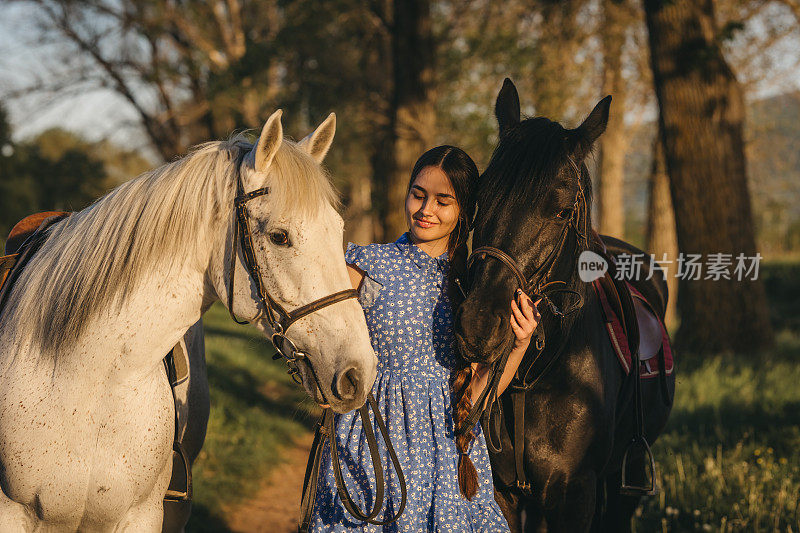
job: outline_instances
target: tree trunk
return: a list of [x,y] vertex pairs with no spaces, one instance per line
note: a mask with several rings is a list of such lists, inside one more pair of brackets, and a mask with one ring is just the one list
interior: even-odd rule
[[[746,266],[757,259],[751,206],[747,183],[743,136],[744,104],[742,92],[717,43],[712,0],[644,0],[649,36],[655,89],[660,109],[660,125],[663,129],[664,152],[675,214],[678,243],[682,253],[701,254],[702,272],[699,280],[679,278],[680,299],[678,304],[682,322],[675,340],[681,348],[697,352],[722,350],[749,351],[770,346],[774,341],[763,284],[751,274],[738,281],[735,269],[738,254],[744,254]],[[721,258],[730,262],[729,279],[708,279],[708,264],[714,261],[714,253],[732,254]]]
[[393,22],[391,26],[391,77],[392,83],[386,127],[377,140],[377,147],[372,162],[375,175],[375,201],[382,227],[382,241],[394,240],[407,229],[403,208],[411,170],[418,157],[430,147],[434,137],[435,115],[433,105],[434,53],[429,0],[396,0],[393,4]]
[[345,223],[347,240],[364,245],[375,241],[375,227],[376,223],[374,213],[371,207],[372,184],[368,176],[357,173],[350,179],[349,204],[345,214]]
[[654,255],[657,262],[663,267],[666,278],[669,294],[669,298],[666,313],[666,323],[668,328],[672,328],[675,324],[677,319],[678,279],[675,275],[676,262],[678,255],[678,250],[673,207],[664,157],[662,136],[660,130],[654,140],[652,152],[652,167],[649,186],[648,211],[646,242],[646,250]]
[[604,31],[602,35],[604,60],[603,71],[603,95],[610,93],[613,97],[613,105],[606,132],[600,139],[600,158],[597,184],[598,188],[598,220],[601,233],[624,239],[625,230],[624,191],[624,168],[627,139],[624,122],[625,102],[625,91],[622,73],[622,54],[626,36],[627,25],[625,19],[624,6],[617,0],[603,0]]

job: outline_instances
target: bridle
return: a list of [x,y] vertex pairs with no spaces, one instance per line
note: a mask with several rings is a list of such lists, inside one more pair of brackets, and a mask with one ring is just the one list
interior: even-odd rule
[[[249,211],[246,204],[251,200],[269,194],[271,188],[265,187],[245,193],[240,169],[236,179],[236,195],[233,202],[236,215],[229,265],[228,299],[228,309],[232,319],[237,323],[244,325],[264,316],[273,331],[271,339],[278,355],[284,357],[292,377],[298,384],[302,384],[302,380],[297,362],[302,359],[313,372],[313,367],[308,360],[307,355],[298,349],[294,343],[285,334],[290,326],[303,317],[339,302],[358,297],[358,292],[351,287],[322,297],[289,312],[273,298],[266,289],[261,275],[262,271],[257,262],[249,220]],[[252,320],[239,320],[233,310],[234,287],[237,251],[237,243],[241,248],[245,267],[251,279],[256,286],[259,310]],[[236,164],[238,170],[243,159],[243,153],[238,156]]]
[[[577,238],[582,239],[588,247],[588,209],[578,170],[578,189],[573,203],[571,215],[562,228],[556,244],[530,277],[526,277],[523,269],[511,255],[496,247],[486,245],[474,249],[467,259],[467,275],[478,261],[483,261],[490,257],[499,261],[511,271],[520,289],[535,301],[541,299],[553,315],[561,319],[581,309],[585,303],[581,292],[566,288],[566,282],[559,280],[549,280],[554,267],[566,243],[570,228],[574,230]],[[510,353],[506,353],[492,365],[487,385],[472,406],[466,419],[456,430],[457,436],[471,431],[479,419],[483,420],[486,431],[488,447],[496,454],[503,450],[500,435],[500,421],[503,417],[501,404],[498,400],[497,390]],[[537,354],[525,373],[520,377],[519,371],[508,386],[514,395],[515,443],[514,449],[517,460],[517,486],[524,491],[530,489],[522,469],[522,456],[523,448],[521,440],[524,417],[524,394],[532,389],[552,367],[563,352],[569,335],[565,335],[565,340],[540,373],[529,377],[545,346],[544,328],[540,324],[537,328],[534,345]],[[560,309],[553,301],[551,296],[557,293],[571,293],[577,297],[576,303],[567,310]],[[467,293],[461,286],[460,281],[455,280],[465,299]],[[484,409],[487,398],[491,399]],[[576,170],[578,166],[570,159]],[[581,212],[583,224],[580,228]],[[495,422],[490,424],[490,418]]]
[[[277,352],[272,359],[284,358],[293,380],[301,386],[302,382],[298,362],[303,361],[313,378],[315,386],[326,404],[330,404],[310,360],[286,335],[287,329],[301,318],[339,302],[358,297],[358,291],[352,288],[346,289],[327,295],[295,309],[289,312],[273,298],[265,288],[255,253],[247,205],[250,200],[269,194],[271,188],[265,187],[245,193],[241,175],[241,166],[245,154],[242,150],[236,160],[236,193],[233,204],[236,215],[229,265],[228,296],[228,309],[232,319],[239,324],[247,324],[264,316],[273,331],[271,340]],[[324,408],[322,417],[318,423],[305,475],[301,509],[300,531],[307,531],[313,509],[323,448],[326,440],[330,440],[334,475],[339,495],[344,506],[356,519],[376,525],[385,525],[396,521],[402,513],[406,505],[407,491],[404,474],[372,392],[367,395],[367,402],[359,409],[377,483],[373,508],[365,512],[360,510],[347,490],[341,470],[333,414],[331,408]],[[377,441],[369,416],[370,407],[373,413],[399,481],[401,489],[401,502],[395,514],[384,522],[375,519],[383,506],[385,485],[382,462],[379,455]],[[237,251],[237,245],[242,249],[243,262],[250,278],[256,286],[259,309],[255,317],[248,321],[237,318],[233,310],[234,286]]]
[[[578,188],[573,204],[571,213],[558,236],[556,244],[530,277],[526,277],[523,269],[511,255],[498,248],[486,245],[473,249],[467,261],[467,273],[474,266],[477,261],[491,257],[501,262],[512,272],[521,290],[530,296],[534,301],[541,298],[555,316],[563,317],[576,311],[583,306],[583,299],[579,292],[564,288],[566,282],[559,280],[548,281],[558,258],[567,240],[569,228],[572,228],[578,238],[583,240],[588,247],[588,220],[587,204],[583,189],[578,178]],[[563,292],[575,294],[579,302],[565,312],[552,301],[550,295]],[[586,213],[583,217],[583,229],[579,228],[580,212]]]

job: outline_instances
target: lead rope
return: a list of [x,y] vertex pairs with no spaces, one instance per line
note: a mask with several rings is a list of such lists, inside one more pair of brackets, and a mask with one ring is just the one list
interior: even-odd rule
[[[339,449],[336,435],[334,415],[330,408],[325,408],[317,426],[304,477],[301,505],[301,515],[298,531],[304,533],[309,530],[311,519],[316,498],[322,454],[326,442],[330,443],[331,458],[337,491],[343,506],[356,519],[370,524],[382,526],[395,522],[404,511],[407,500],[407,487],[398,456],[390,441],[387,428],[373,394],[369,393],[366,404],[358,410],[364,430],[376,480],[376,490],[372,510],[362,511],[357,505],[347,489],[339,460]],[[394,515],[382,521],[375,519],[383,507],[385,496],[384,472],[374,431],[370,420],[369,409],[373,411],[376,423],[386,446],[391,461],[397,475],[401,493],[400,505]]]
[[[376,489],[373,508],[362,512],[348,491],[341,468],[338,443],[336,433],[334,413],[330,407],[325,408],[316,426],[315,434],[304,477],[300,509],[299,533],[308,533],[316,499],[322,455],[326,441],[330,443],[332,466],[338,495],[344,507],[355,519],[372,524],[382,526],[395,522],[405,509],[407,498],[407,486],[400,462],[389,436],[387,428],[373,394],[367,394],[367,403],[358,409],[365,435],[376,480]],[[374,520],[383,507],[385,496],[385,476],[376,438],[370,418],[369,409],[373,412],[375,420],[398,478],[401,492],[401,502],[396,513],[385,521]],[[309,369],[325,403],[329,403],[319,384],[319,380],[313,367],[309,364]],[[298,370],[296,364],[290,368],[290,374],[296,374]]]

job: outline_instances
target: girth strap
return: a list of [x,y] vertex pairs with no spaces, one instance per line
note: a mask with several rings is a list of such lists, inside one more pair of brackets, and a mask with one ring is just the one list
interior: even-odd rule
[[[176,395],[175,388],[176,375],[174,359],[174,347],[163,360],[173,400],[174,418],[175,429],[172,448],[173,452],[173,479],[170,480],[170,484],[165,492],[164,501],[181,502],[192,502],[192,475],[190,462],[187,454],[180,440],[180,430]],[[180,464],[180,469],[183,477],[178,479],[183,482],[180,489],[172,488],[172,482],[175,476],[174,471],[176,464]]]

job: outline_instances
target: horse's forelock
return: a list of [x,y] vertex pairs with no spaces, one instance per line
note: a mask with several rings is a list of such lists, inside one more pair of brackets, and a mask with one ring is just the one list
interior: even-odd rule
[[480,179],[480,207],[488,219],[495,220],[493,216],[510,210],[519,213],[531,210],[558,180],[560,170],[569,163],[569,145],[567,131],[558,123],[542,117],[527,118],[505,132],[494,151],[489,164]]
[[292,217],[313,218],[330,206],[338,208],[340,203],[339,196],[327,171],[295,142],[285,139],[278,151],[269,170],[271,212],[272,216],[288,218]]

